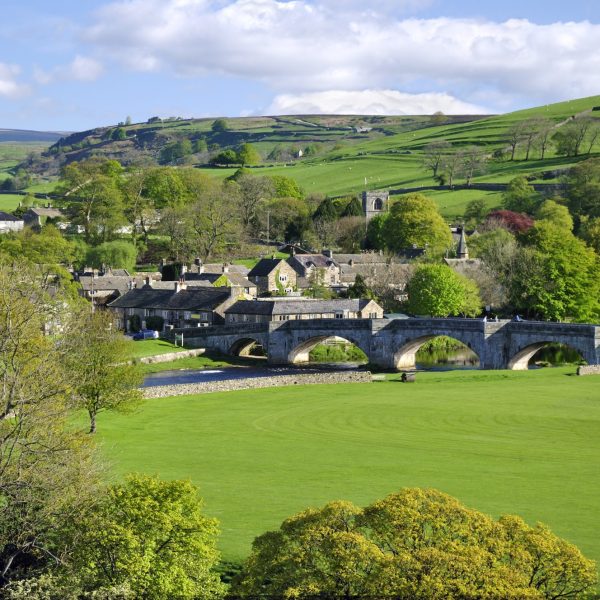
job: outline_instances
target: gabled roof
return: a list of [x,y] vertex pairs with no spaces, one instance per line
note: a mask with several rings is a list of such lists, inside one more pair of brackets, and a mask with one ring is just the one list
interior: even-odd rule
[[240,300],[235,303],[224,312],[227,314],[245,314],[268,315],[330,313],[345,311],[358,312],[373,301],[367,299],[345,299],[323,300],[315,299],[283,298],[275,300]]
[[43,216],[51,218],[63,217],[63,213],[59,209],[53,208],[38,207],[34,207],[28,209],[25,214],[32,214],[38,216]]
[[289,258],[288,262],[292,267],[295,263],[306,269],[314,267],[319,268],[328,268],[332,266],[336,266],[334,261],[330,258],[322,254],[299,254]]
[[128,291],[133,280],[131,277],[108,276],[94,277],[84,275],[79,277],[79,281],[84,291],[108,291],[113,290],[118,291],[122,294]]
[[196,287],[178,291],[172,290],[154,289],[148,285],[138,289],[131,290],[113,302],[109,304],[110,308],[146,308],[166,310],[198,310],[203,309],[213,310],[230,298],[230,290],[226,288]]
[[263,258],[252,268],[248,274],[248,277],[256,277],[267,276],[275,270],[280,267],[281,263],[287,264],[284,260],[280,259],[273,259]]
[[9,222],[18,222],[23,220],[9,213],[2,211],[0,211],[0,221]]

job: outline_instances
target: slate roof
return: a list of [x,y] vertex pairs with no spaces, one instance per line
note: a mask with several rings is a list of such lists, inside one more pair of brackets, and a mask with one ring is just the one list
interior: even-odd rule
[[167,290],[153,288],[148,285],[138,289],[131,290],[116,300],[109,304],[109,308],[129,308],[171,310],[193,310],[206,309],[213,310],[225,301],[230,298],[230,290],[221,288],[198,287],[182,290],[176,293],[173,289]]
[[255,287],[257,286],[241,274],[236,272],[231,272],[227,273],[185,273],[185,280],[186,284],[190,285],[206,283],[213,284],[220,278],[223,277],[227,278],[232,285],[240,287]]
[[340,254],[334,253],[332,257],[333,261],[339,265],[344,264],[349,264],[351,260],[356,264],[366,264],[370,265],[375,264],[386,264],[387,260],[385,256],[372,252],[365,252],[367,253],[344,254]]
[[129,290],[129,286],[132,281],[132,277],[120,277],[104,276],[98,277],[84,276],[80,276],[79,281],[84,291],[104,291],[115,290],[123,294]]
[[228,314],[282,315],[291,314],[303,314],[324,313],[344,311],[358,312],[364,308],[371,300],[367,299],[340,299],[330,300],[308,299],[294,299],[260,300],[240,300],[235,303],[224,312]]
[[314,267],[319,268],[328,268],[335,264],[334,260],[322,254],[299,254],[288,259],[288,263],[294,268],[296,261],[302,268],[306,269]]
[[26,211],[25,215],[30,214],[52,218],[62,217],[63,213],[59,209],[53,208],[37,207],[33,207],[35,208],[30,208]]
[[[152,289],[170,290],[174,291],[176,282],[174,281],[161,281],[153,280],[152,285]],[[209,287],[207,288],[213,287],[211,282],[206,280],[186,280],[185,284],[188,288]]]
[[285,262],[281,259],[272,259],[263,258],[252,268],[248,274],[248,277],[260,277],[267,276],[280,266],[280,263]]
[[0,221],[9,222],[16,222],[21,221],[23,220],[9,213],[2,211],[0,211]]

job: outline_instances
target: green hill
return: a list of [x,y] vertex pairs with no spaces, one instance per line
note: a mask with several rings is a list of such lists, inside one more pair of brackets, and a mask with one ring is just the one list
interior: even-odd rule
[[[559,130],[575,116],[600,116],[600,95],[493,116],[363,116],[307,115],[272,117],[226,118],[227,130],[213,131],[214,119],[151,119],[145,123],[100,128],[63,137],[28,168],[35,173],[46,177],[57,175],[62,164],[96,155],[117,159],[125,165],[140,161],[195,166],[215,177],[228,177],[238,168],[209,166],[210,158],[227,149],[235,149],[244,143],[251,143],[262,156],[261,164],[250,167],[255,175],[283,175],[294,178],[306,192],[335,196],[357,193],[365,189],[395,189],[438,185],[423,164],[424,151],[431,142],[447,140],[454,150],[476,145],[490,158],[484,171],[473,176],[472,183],[506,183],[518,175],[526,175],[533,181],[555,183],[562,172],[579,160],[589,158],[588,152],[576,157],[558,156],[554,148],[549,148],[541,161],[539,150],[533,150],[526,161],[524,151],[517,147],[514,161],[506,158],[510,128],[534,119],[548,119],[553,125],[552,133]],[[475,198],[484,198],[490,207],[499,203],[499,192],[457,189],[452,191],[435,190],[428,193],[435,197],[446,216],[450,218],[461,214],[467,202]],[[590,151],[595,155],[600,149],[600,138]],[[459,177],[454,183],[465,183]]]

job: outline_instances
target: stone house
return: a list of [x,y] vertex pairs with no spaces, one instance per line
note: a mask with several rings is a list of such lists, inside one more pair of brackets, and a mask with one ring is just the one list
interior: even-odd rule
[[338,299],[326,300],[303,298],[274,298],[249,301],[243,300],[237,301],[225,310],[225,320],[226,324],[239,323],[256,323],[308,319],[320,319],[383,318],[383,308],[374,301],[369,299]]
[[273,259],[263,258],[251,269],[247,276],[249,280],[255,284],[259,295],[268,293],[287,292],[292,292],[297,285],[297,275],[295,270],[285,261],[281,259],[271,258]]
[[58,209],[49,207],[35,207],[33,208],[29,208],[23,215],[24,224],[31,227],[41,227],[49,221],[52,222],[61,220],[64,216],[62,212]]
[[24,221],[13,215],[0,210],[0,234],[16,231],[22,230],[24,226]]
[[140,288],[132,289],[112,302],[107,307],[115,313],[120,328],[130,330],[130,318],[134,315],[138,315],[144,328],[146,318],[155,316],[164,318],[164,327],[196,327],[220,324],[224,323],[224,311],[238,299],[240,289],[229,287],[222,287],[218,288],[205,286],[188,287],[184,282],[171,282],[171,289],[155,289],[151,281]]
[[205,273],[199,273],[187,272],[184,276],[185,283],[189,285],[193,284],[206,282],[215,287],[234,287],[239,289],[243,294],[249,298],[256,298],[257,294],[257,286],[246,277],[238,272],[232,272],[226,271],[220,274],[207,272]]
[[338,265],[329,257],[322,254],[298,254],[290,257],[287,262],[297,272],[297,288],[304,288],[310,287],[314,283],[315,279],[319,279],[319,283],[327,287],[337,286],[340,281],[340,270]]

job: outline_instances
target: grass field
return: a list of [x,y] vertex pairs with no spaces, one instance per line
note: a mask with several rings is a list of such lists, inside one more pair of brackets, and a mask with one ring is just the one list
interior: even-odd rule
[[357,385],[314,386],[222,393],[147,401],[135,415],[102,414],[99,420],[99,438],[117,477],[132,471],[160,474],[164,478],[191,478],[199,487],[208,512],[221,520],[221,546],[225,559],[239,560],[247,554],[253,537],[278,525],[284,518],[308,506],[318,506],[330,500],[344,498],[362,505],[405,486],[432,486],[457,497],[466,504],[494,515],[511,512],[521,515],[529,522],[544,521],[557,533],[576,543],[589,557],[600,560],[600,379],[592,377],[573,377],[573,367],[526,372],[482,371],[419,374],[414,385],[391,381]]
[[147,340],[133,341],[132,346],[133,351],[132,356],[134,358],[139,358],[153,356],[186,350],[165,340],[155,339],[149,339]]

